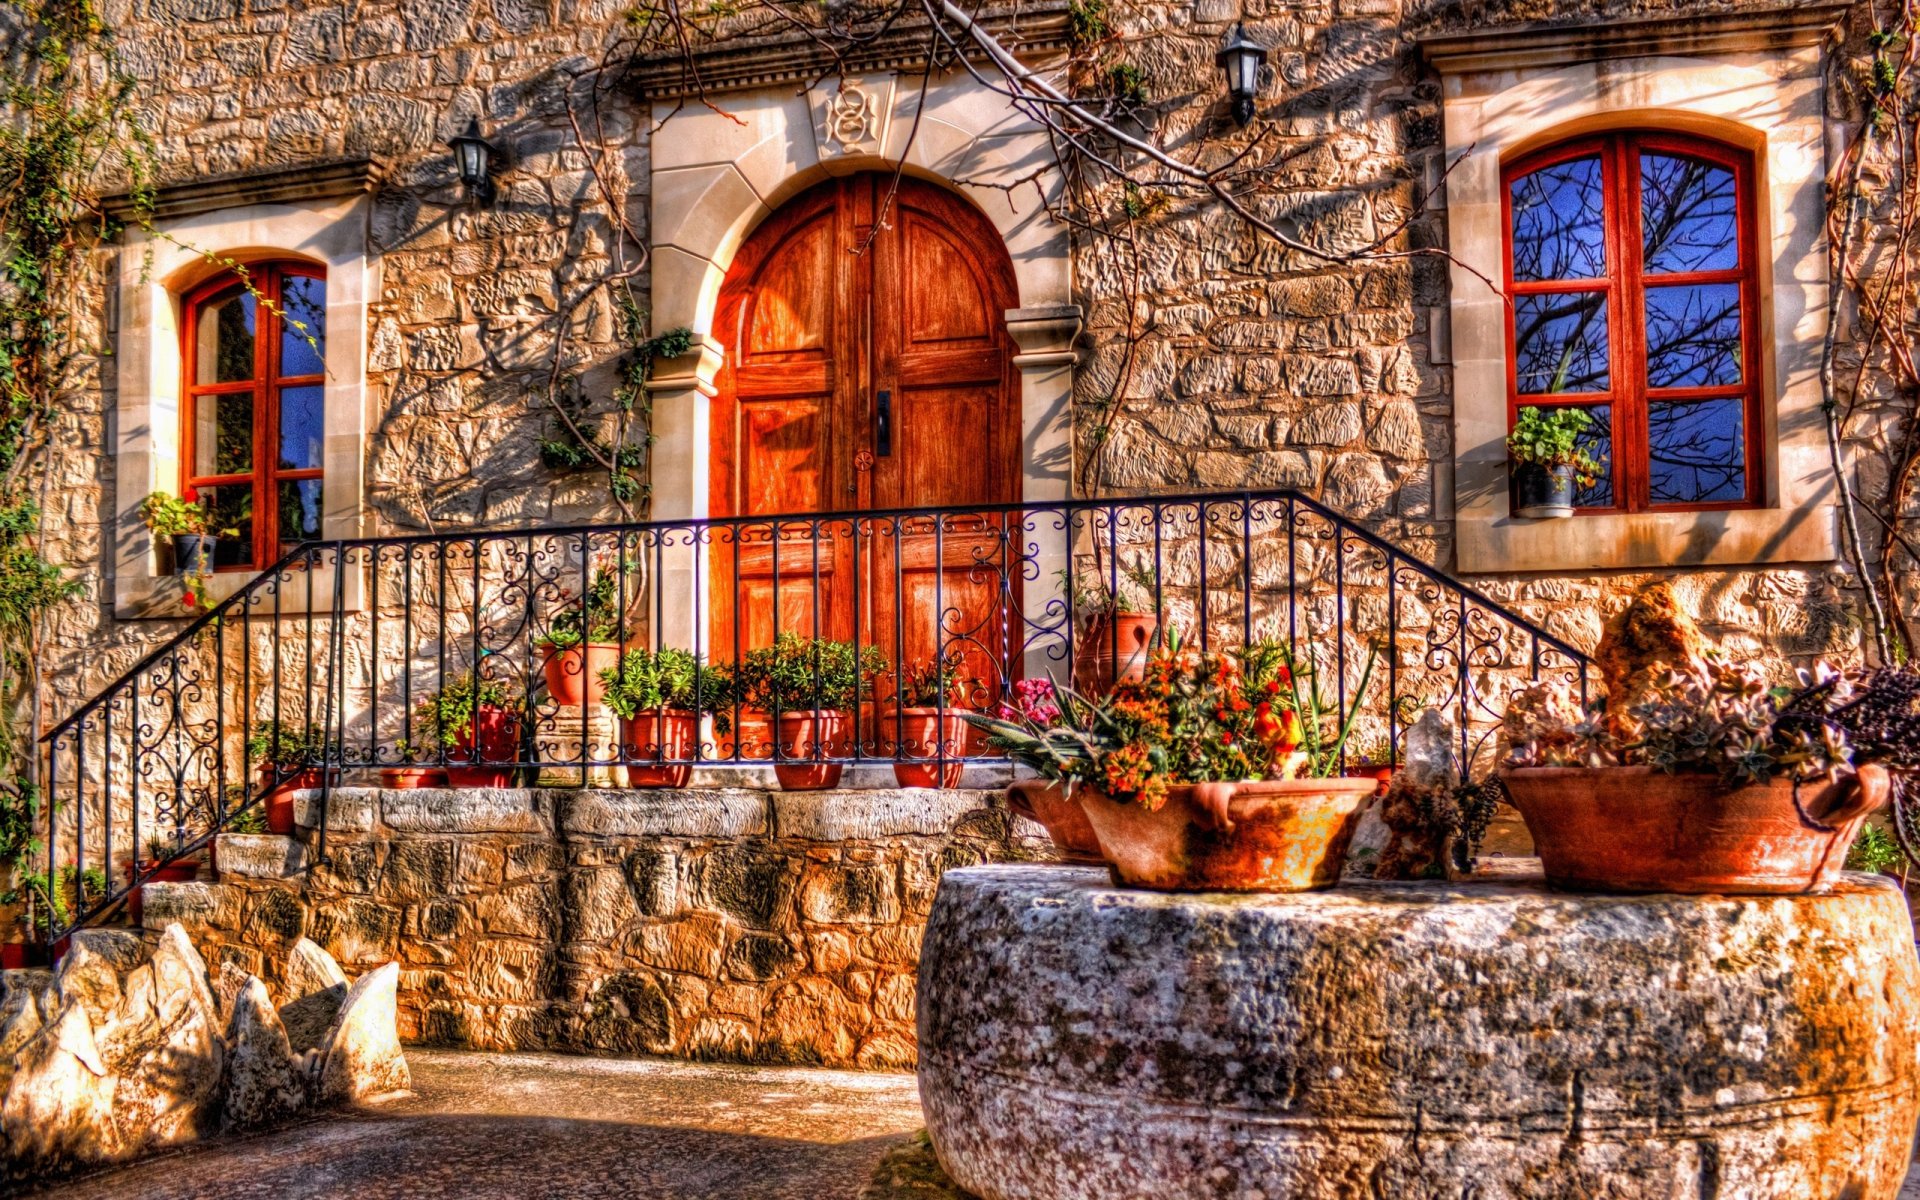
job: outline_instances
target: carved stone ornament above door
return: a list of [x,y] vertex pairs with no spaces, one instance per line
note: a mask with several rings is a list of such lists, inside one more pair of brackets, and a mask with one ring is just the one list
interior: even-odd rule
[[890,73],[823,81],[808,91],[819,156],[823,159],[857,153],[878,153],[884,144],[892,108],[896,76]]

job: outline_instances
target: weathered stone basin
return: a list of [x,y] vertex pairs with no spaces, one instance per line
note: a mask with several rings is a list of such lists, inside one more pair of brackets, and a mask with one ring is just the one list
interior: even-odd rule
[[988,1200],[1261,1197],[1265,1200],[1511,1200],[1603,1196],[1610,1200],[1894,1200],[1915,1128],[1919,977],[1907,907],[1890,882],[1852,874],[1830,895],[1778,897],[1579,896],[1551,893],[1540,884],[1365,884],[1288,896],[1171,895],[1114,889],[1100,868],[1014,866],[968,868],[945,875],[926,931],[918,982],[919,1079],[929,1132],[942,1164],[958,1185]]

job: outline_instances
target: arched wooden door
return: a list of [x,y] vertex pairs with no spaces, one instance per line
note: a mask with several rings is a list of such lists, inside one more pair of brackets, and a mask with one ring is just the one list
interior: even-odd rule
[[[733,263],[719,297],[714,335],[729,348],[712,407],[710,510],[716,517],[994,505],[1019,499],[1019,402],[1004,314],[1017,303],[1011,263],[996,229],[966,201],[933,185],[903,178],[889,204],[890,174],[862,174],[822,183],[781,208],[748,238]],[[987,521],[904,524],[876,520],[783,530],[777,557],[771,527],[716,540],[712,553],[713,657],[722,660],[771,641],[777,629],[877,644],[890,659],[923,660],[959,642],[972,658],[994,657],[984,633],[1007,598],[997,572],[979,564],[999,562]]]

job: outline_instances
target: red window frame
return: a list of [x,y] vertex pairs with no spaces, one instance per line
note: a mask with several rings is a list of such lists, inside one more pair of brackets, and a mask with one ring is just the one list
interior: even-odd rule
[[[1760,264],[1754,218],[1754,155],[1748,150],[1702,137],[1642,130],[1623,130],[1582,137],[1554,145],[1503,164],[1501,179],[1504,280],[1507,291],[1506,339],[1509,429],[1523,406],[1550,408],[1610,406],[1613,507],[1581,508],[1581,512],[1669,512],[1755,508],[1764,503],[1761,346],[1758,333]],[[1643,268],[1640,158],[1643,151],[1693,158],[1731,171],[1734,177],[1738,263],[1731,269],[1646,275]],[[1596,154],[1601,161],[1606,275],[1591,279],[1556,281],[1515,281],[1513,260],[1512,185],[1519,178],[1559,163]],[[1649,278],[1658,286],[1738,282],[1741,288],[1742,379],[1735,385],[1653,389],[1647,382],[1645,307]],[[1648,421],[1650,402],[1735,398],[1743,400],[1745,496],[1737,501],[1652,503]],[[1515,299],[1521,295],[1583,291],[1607,292],[1608,391],[1525,395],[1519,391]]]
[[[197,325],[210,303],[228,296],[242,286],[224,274],[188,293],[183,302],[182,340],[183,384],[181,451],[183,494],[193,494],[201,488],[249,485],[252,493],[253,536],[249,563],[222,565],[223,571],[256,570],[280,558],[278,488],[282,481],[323,479],[323,468],[280,468],[277,451],[280,443],[280,405],[274,401],[283,388],[324,385],[325,373],[282,375],[280,351],[284,309],[281,299],[286,278],[301,277],[325,281],[324,268],[292,261],[247,264],[248,278],[266,302],[256,302],[252,379],[222,383],[197,384]],[[251,393],[253,402],[253,469],[247,473],[196,475],[195,419],[198,399],[204,395]]]

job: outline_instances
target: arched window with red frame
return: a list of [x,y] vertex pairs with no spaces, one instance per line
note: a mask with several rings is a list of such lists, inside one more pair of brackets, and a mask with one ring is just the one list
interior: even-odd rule
[[184,306],[183,495],[203,501],[212,512],[217,530],[236,529],[238,537],[221,537],[215,553],[215,569],[259,569],[275,561],[286,547],[320,535],[323,491],[325,312],[325,279],[321,268],[297,262],[248,264],[251,289],[224,275],[186,296]]
[[1741,148],[1694,136],[1633,130],[1583,137],[1530,154],[1503,167],[1509,307],[1508,340],[1510,423],[1521,406],[1584,408],[1594,419],[1585,447],[1607,470],[1576,499],[1582,511],[1673,511],[1751,507],[1763,501],[1757,273],[1759,266],[1753,215],[1753,156]]

